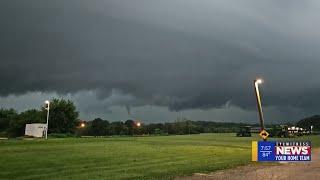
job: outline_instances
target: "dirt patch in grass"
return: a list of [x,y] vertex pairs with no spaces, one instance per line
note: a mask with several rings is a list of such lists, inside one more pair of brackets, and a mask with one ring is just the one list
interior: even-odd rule
[[314,149],[312,156],[312,161],[304,163],[277,163],[279,164],[274,163],[270,164],[266,163],[253,163],[249,165],[243,166],[238,167],[233,169],[219,171],[207,174],[196,173],[192,176],[186,177],[179,177],[175,179],[180,180],[205,180],[209,179],[224,180],[246,180],[267,179],[282,180],[289,179],[293,180],[297,179],[320,180],[320,149]]

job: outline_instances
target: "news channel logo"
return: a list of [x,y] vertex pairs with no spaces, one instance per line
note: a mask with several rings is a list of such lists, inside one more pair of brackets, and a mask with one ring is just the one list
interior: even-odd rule
[[270,162],[279,161],[295,162],[306,161],[311,161],[311,141],[252,141],[252,161],[260,161],[265,162],[272,161]]

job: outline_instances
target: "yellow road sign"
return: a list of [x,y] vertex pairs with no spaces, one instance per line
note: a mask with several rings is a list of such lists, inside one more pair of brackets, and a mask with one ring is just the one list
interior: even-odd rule
[[260,135],[262,139],[266,140],[268,138],[269,134],[266,130],[262,130],[259,135]]

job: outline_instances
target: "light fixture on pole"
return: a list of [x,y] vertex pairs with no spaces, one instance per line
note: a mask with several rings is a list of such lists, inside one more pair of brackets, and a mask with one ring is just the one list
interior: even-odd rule
[[50,106],[50,102],[51,101],[47,100],[45,102],[45,108],[47,111],[47,116],[46,125],[46,129],[45,138],[47,139],[48,138],[47,133],[48,135],[48,126],[49,116]]
[[136,124],[137,127],[140,127],[141,125],[140,121],[139,123],[138,121]]

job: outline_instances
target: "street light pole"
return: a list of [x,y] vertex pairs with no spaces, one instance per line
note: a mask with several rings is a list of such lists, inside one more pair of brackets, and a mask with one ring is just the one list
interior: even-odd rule
[[254,80],[255,93],[256,97],[258,110],[260,122],[261,127],[261,131],[263,131],[265,128],[264,124],[264,120],[262,108],[261,98],[259,90],[259,84],[263,83],[262,82],[262,80],[261,79],[258,79]]
[[45,101],[46,107],[45,109],[47,110],[47,114],[46,127],[46,135],[45,133],[46,137],[45,136],[46,140],[48,137],[47,133],[48,135],[48,125],[49,117],[50,105],[50,101],[46,100],[48,101]]

